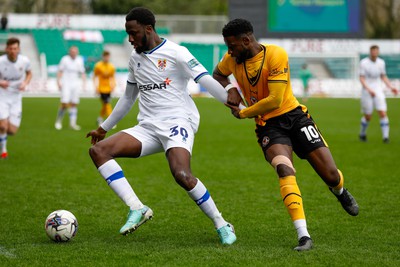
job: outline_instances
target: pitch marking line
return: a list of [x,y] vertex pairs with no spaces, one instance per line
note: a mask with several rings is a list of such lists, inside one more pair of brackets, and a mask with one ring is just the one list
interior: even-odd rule
[[0,247],[0,255],[1,255],[7,258],[16,258],[17,256],[11,252],[6,249],[5,247],[1,246]]

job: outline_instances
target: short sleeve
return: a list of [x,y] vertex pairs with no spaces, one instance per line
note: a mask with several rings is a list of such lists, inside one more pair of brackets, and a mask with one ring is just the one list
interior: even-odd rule
[[131,55],[130,60],[128,66],[129,71],[127,81],[128,83],[135,84],[136,82],[135,76],[134,73],[134,61],[132,56]]
[[[268,77],[268,81],[283,81],[287,82],[288,80],[288,75],[289,63],[288,56],[286,52],[283,48],[279,47],[274,47],[274,51],[273,51],[269,60],[268,61],[268,71],[269,69]],[[269,49],[268,46],[267,49]]]
[[365,66],[364,61],[361,61],[360,64],[359,75],[361,76],[365,76],[366,72],[365,74]]
[[230,67],[232,64],[233,58],[227,53],[226,53],[218,64],[217,67],[218,70],[220,74],[225,75],[223,76],[228,76],[232,74]]
[[62,58],[60,61],[58,68],[59,71],[64,71],[65,69],[66,64],[65,59],[67,58],[63,57]]
[[196,83],[202,76],[209,74],[207,70],[205,68],[190,52],[186,47],[180,46],[180,48],[177,52],[177,62],[181,67],[187,77],[193,78]]

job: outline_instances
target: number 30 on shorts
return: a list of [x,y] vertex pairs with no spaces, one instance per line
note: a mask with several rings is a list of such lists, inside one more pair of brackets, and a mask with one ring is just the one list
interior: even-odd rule
[[308,126],[303,127],[299,130],[305,134],[308,140],[309,141],[313,141],[311,140],[316,139],[320,137],[319,133],[312,124]]
[[[188,133],[186,129],[182,127],[177,126],[173,126],[175,127],[170,128],[171,133],[169,137],[172,137],[178,135],[180,132],[180,134],[184,139],[188,138]],[[179,127],[179,131],[178,129]]]

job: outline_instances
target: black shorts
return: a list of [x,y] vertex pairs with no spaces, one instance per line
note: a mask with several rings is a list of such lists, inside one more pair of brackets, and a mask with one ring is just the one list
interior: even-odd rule
[[285,144],[291,146],[299,158],[304,159],[308,153],[309,153],[320,147],[328,147],[317,127],[308,112],[304,112],[300,106],[284,114],[267,120],[265,126],[256,125],[256,134],[258,138],[258,142],[265,153],[265,152],[271,145],[278,144]]
[[100,100],[101,98],[102,102],[107,103],[109,103],[111,98],[111,94],[109,93],[101,93],[100,96]]

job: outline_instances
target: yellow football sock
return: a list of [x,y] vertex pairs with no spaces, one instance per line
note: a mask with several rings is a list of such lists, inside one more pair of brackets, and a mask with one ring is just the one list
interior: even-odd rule
[[105,116],[106,118],[110,115],[112,111],[112,107],[110,103],[106,103],[105,106]]
[[102,103],[102,106],[100,112],[100,117],[104,119],[107,117],[106,114],[106,104],[104,103]]
[[303,207],[302,199],[300,191],[296,181],[296,176],[287,176],[279,178],[280,190],[281,195],[284,203],[291,217],[292,221],[295,221],[301,219],[305,219],[305,215]]
[[340,195],[342,192],[343,187],[344,183],[344,178],[342,173],[338,168],[339,177],[340,175],[340,180],[338,185],[334,187],[332,187],[332,190],[335,194]]

